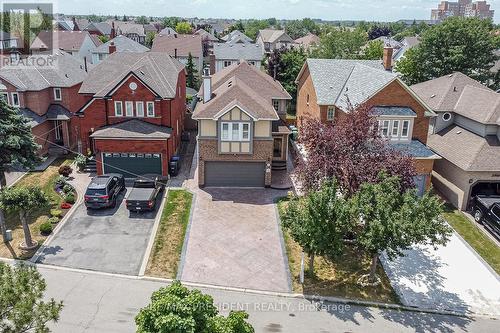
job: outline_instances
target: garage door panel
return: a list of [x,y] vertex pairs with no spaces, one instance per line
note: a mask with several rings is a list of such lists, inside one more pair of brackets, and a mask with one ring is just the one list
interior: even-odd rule
[[162,174],[162,161],[161,154],[157,153],[103,153],[104,173],[118,173],[123,174],[125,178],[135,178],[140,175],[151,173],[156,174]]
[[220,187],[265,187],[265,162],[221,162],[209,161],[205,163],[205,186]]

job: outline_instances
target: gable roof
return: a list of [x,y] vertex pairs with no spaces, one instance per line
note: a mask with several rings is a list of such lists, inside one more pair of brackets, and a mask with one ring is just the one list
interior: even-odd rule
[[149,51],[150,49],[133,40],[123,35],[119,35],[105,43],[96,48],[92,53],[96,53],[109,54],[109,47],[111,43],[115,43],[114,44],[116,48],[116,52],[130,52],[141,53]]
[[184,65],[175,59],[162,53],[153,52],[139,53],[133,53],[127,52],[121,53],[115,52],[108,57],[93,69],[82,84],[79,93],[86,94],[92,94],[97,98],[102,98],[106,96],[125,79],[131,75],[134,75],[161,98],[174,98],[176,95],[178,76],[180,71],[184,70]]
[[158,140],[170,138],[172,130],[169,127],[161,126],[148,122],[137,119],[133,119],[100,128],[90,135],[92,138],[114,139],[118,138],[135,139],[158,139]]
[[174,29],[170,27],[167,27],[163,29],[158,33],[161,35],[166,35],[177,34],[177,33]]
[[[205,103],[200,102],[196,106],[193,116],[194,119],[212,119],[217,116],[221,116],[235,106],[239,107],[255,119],[263,119],[274,120],[279,118],[272,104],[272,99],[291,99],[291,96],[284,89],[279,82],[274,80],[269,76],[258,69],[243,61],[239,64],[234,64],[216,73],[212,77],[212,92],[214,96],[209,102]],[[200,89],[199,96],[203,90],[203,85]]]
[[263,57],[263,53],[261,45],[256,44],[251,44],[237,43],[233,44],[223,43],[215,43],[213,46],[213,51],[216,60],[228,59],[233,60],[239,60],[241,59],[249,61],[261,61]]
[[12,84],[20,91],[37,91],[52,87],[71,87],[83,81],[87,76],[82,61],[78,58],[62,51],[55,51],[55,55],[36,55],[37,59],[43,57],[54,62],[54,66],[31,66],[11,65],[3,66],[0,70],[0,78]]
[[435,111],[448,112],[455,112],[463,116],[485,124],[500,124],[500,94],[497,93],[469,77],[459,72],[454,73],[411,86],[411,89]]
[[103,35],[109,35],[111,34],[111,30],[112,28],[110,24],[106,22],[91,22],[83,29],[86,31],[92,30],[93,31],[98,31]]
[[319,44],[320,40],[320,38],[316,35],[309,32],[308,34],[295,40],[295,44],[296,43],[302,46],[307,49],[308,48],[314,45],[315,45]]
[[265,43],[266,42],[273,43],[277,41],[278,40],[285,40],[293,43],[293,39],[283,30],[267,29],[262,29],[264,30],[259,30],[259,35]]
[[202,37],[199,35],[177,34],[169,35],[160,35],[155,36],[151,50],[154,52],[162,52],[166,53],[171,56],[174,56],[176,49],[177,51],[177,56],[183,57],[187,57],[190,52],[193,57],[201,57],[203,53],[202,46]]
[[198,29],[194,34],[196,35],[200,35],[204,41],[206,39],[210,41],[215,42],[219,41],[219,39],[215,37],[215,36],[203,29]]
[[437,134],[433,134],[428,137],[427,145],[444,158],[465,171],[498,171],[500,164],[500,143],[498,137],[493,135],[482,137],[463,128],[457,125],[453,125],[444,129]]
[[144,26],[141,24],[134,23],[130,22],[114,21],[117,34],[125,34],[123,35],[132,34],[136,34],[140,36],[145,36],[145,33]]
[[64,31],[60,30],[50,31],[44,30],[46,31],[41,31],[33,41],[31,45],[31,49],[52,49],[57,48],[66,51],[79,51],[83,43],[87,37],[90,38],[90,35],[88,31]]
[[309,70],[317,97],[318,105],[335,105],[345,110],[348,106],[348,99],[354,105],[363,103],[381,89],[398,77],[393,73],[385,70],[380,60],[355,60],[333,59],[307,59],[307,60],[298,76],[297,80],[300,78],[306,66]]
[[221,38],[224,41],[228,43],[252,43],[253,41],[252,39],[240,31],[239,30],[235,30]]

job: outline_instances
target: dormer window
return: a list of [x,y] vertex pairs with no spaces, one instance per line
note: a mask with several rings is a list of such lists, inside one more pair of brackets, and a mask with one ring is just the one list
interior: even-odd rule
[[54,100],[57,101],[61,101],[62,99],[62,93],[61,88],[54,88]]

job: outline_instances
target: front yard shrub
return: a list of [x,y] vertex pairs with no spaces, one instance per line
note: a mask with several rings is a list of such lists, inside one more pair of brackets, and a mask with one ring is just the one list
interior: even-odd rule
[[51,208],[50,213],[52,217],[56,217],[60,218],[61,217],[63,212],[61,210],[57,209],[52,209]]
[[87,162],[87,157],[81,154],[78,154],[75,159],[75,163],[79,171],[82,171],[84,168]]
[[60,207],[62,208],[60,209],[70,209],[72,206],[72,204],[66,202],[62,202]]
[[73,169],[68,165],[63,165],[59,167],[58,173],[63,176],[66,177],[68,177],[73,171]]
[[68,184],[66,179],[65,177],[61,175],[60,178],[59,176],[55,182],[55,190],[57,191],[63,188],[64,186]]
[[47,235],[51,233],[53,229],[52,225],[49,221],[42,223],[39,228],[42,235]]
[[57,224],[60,220],[60,218],[55,216],[51,217],[50,217],[47,222],[51,223],[52,224]]
[[75,195],[71,193],[70,193],[65,196],[65,202],[70,204],[74,204],[75,202]]
[[65,184],[67,185],[64,185],[63,190],[64,193],[66,194],[70,193],[74,191],[73,187],[69,184]]

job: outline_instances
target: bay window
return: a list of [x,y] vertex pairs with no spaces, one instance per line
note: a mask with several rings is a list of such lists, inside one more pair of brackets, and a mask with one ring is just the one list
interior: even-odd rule
[[388,137],[389,135],[389,130],[390,120],[383,120],[379,121],[379,127],[380,135],[385,136],[383,137]]
[[221,141],[250,141],[250,123],[236,122],[223,122],[221,125]]
[[410,122],[409,120],[404,120],[402,124],[401,138],[402,137],[407,138],[409,134]]

